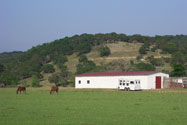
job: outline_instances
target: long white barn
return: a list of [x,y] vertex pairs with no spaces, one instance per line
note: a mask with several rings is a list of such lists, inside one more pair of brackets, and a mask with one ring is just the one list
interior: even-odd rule
[[[165,77],[169,77],[169,75],[161,72],[149,71],[141,71],[139,72],[103,72],[89,73],[85,73],[76,75],[75,80],[75,88],[109,88],[113,89],[118,88],[122,81],[123,82],[128,81],[130,85],[131,84],[139,84],[141,89],[158,89],[163,88],[163,78]],[[137,82],[134,82],[135,81]]]

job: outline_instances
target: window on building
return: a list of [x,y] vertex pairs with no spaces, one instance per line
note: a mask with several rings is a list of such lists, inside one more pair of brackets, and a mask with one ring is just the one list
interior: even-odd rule
[[90,80],[87,80],[87,84],[90,84]]
[[81,84],[81,80],[79,80],[78,83]]
[[129,83],[125,84],[128,86],[129,86]]
[[131,81],[130,84],[134,84],[134,81]]

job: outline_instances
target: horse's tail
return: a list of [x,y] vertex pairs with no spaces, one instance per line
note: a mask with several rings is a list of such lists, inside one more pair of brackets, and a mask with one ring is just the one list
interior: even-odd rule
[[52,94],[52,90],[50,90],[50,96]]

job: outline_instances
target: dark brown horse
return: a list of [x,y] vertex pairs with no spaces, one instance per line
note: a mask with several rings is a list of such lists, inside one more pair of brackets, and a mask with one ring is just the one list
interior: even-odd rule
[[19,91],[21,93],[22,90],[25,94],[26,90],[26,87],[20,86],[19,86],[16,92],[18,94]]
[[56,91],[57,95],[58,93],[58,86],[53,86],[50,91],[50,93],[51,95],[53,91]]

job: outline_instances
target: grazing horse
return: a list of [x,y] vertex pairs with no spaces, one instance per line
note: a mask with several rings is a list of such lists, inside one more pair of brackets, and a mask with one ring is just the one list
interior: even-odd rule
[[18,87],[17,92],[16,90],[17,95],[19,91],[21,93],[22,90],[25,94],[26,90],[26,87],[22,87],[24,86],[20,87],[22,86]]
[[53,86],[50,91],[50,93],[51,95],[53,91],[56,91],[57,95],[58,93],[58,86]]

